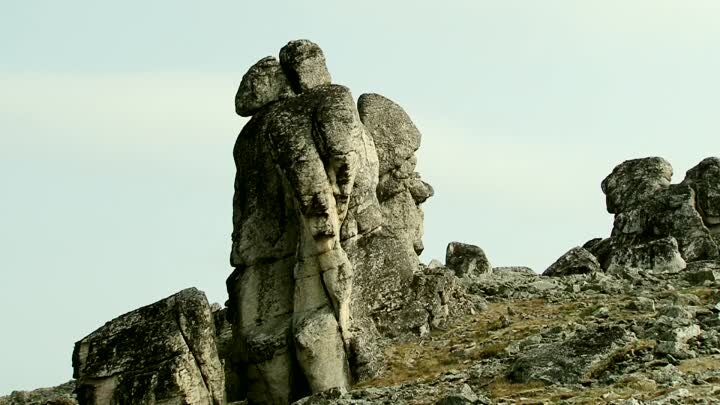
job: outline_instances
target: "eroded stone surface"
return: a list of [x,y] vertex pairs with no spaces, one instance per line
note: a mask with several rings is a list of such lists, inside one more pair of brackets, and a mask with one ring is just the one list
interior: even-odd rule
[[280,50],[280,61],[293,87],[298,93],[303,92],[315,87],[331,83],[331,77],[325,63],[325,58],[322,50],[318,45],[308,40],[296,40],[290,42]]
[[181,403],[208,404],[224,404],[224,375],[222,365],[217,353],[214,337],[215,332],[212,314],[205,294],[191,287],[165,299],[118,317],[76,343],[73,358],[74,376],[77,380],[77,398],[80,405]]

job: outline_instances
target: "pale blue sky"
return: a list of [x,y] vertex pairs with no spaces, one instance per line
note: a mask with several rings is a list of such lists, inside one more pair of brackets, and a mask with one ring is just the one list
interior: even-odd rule
[[720,154],[720,3],[715,0],[586,0],[362,1],[249,2],[241,1],[5,1],[0,12],[0,393],[56,384],[71,378],[72,343],[114,317],[193,285],[205,291],[211,301],[224,302],[230,241],[233,177],[232,146],[244,120],[234,115],[233,98],[241,76],[250,65],[265,55],[274,55],[290,39],[308,38],[323,46],[334,81],[349,86],[355,95],[375,91],[396,100],[406,109],[423,133],[419,170],[437,193],[426,205],[426,260],[443,257],[446,243],[455,239],[481,245],[495,265],[528,265],[540,272],[569,248],[610,232],[612,217],[606,213],[599,182],[623,159],[655,155],[665,156],[674,165],[677,181],[703,157]]

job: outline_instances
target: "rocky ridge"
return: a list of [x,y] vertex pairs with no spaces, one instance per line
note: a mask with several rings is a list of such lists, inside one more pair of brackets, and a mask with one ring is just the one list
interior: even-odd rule
[[621,162],[601,184],[609,212],[616,218],[610,235],[571,249],[540,275],[525,267],[493,267],[482,248],[456,241],[448,244],[445,260],[421,264],[423,214],[420,205],[435,194],[414,170],[422,136],[406,112],[394,102],[378,94],[364,94],[355,102],[348,88],[332,83],[321,48],[307,40],[293,41],[280,50],[279,58],[263,57],[244,74],[234,102],[238,114],[251,117],[237,138],[234,153],[236,169],[231,260],[234,271],[227,280],[227,306],[209,305],[203,293],[192,288],[112,320],[77,343],[73,354],[74,380],[54,389],[19,392],[0,398],[0,404],[142,404],[165,403],[210,404],[431,404],[580,403],[655,404],[720,402],[720,159],[710,157],[688,171],[682,183],[672,184],[672,165],[658,156]]

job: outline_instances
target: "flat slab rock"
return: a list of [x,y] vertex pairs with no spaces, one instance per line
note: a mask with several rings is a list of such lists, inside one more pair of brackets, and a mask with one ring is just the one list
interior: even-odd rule
[[211,310],[204,293],[194,288],[190,288],[150,305],[138,309],[116,318],[76,343],[73,355],[74,376],[77,380],[77,398],[80,405],[125,404],[224,404],[224,375],[214,339],[215,332]]

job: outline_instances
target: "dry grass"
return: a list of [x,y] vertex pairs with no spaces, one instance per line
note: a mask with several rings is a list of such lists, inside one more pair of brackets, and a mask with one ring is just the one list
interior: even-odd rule
[[[445,331],[436,331],[427,339],[394,345],[386,350],[385,357],[387,364],[386,373],[381,377],[361,383],[359,387],[396,385],[402,383],[430,381],[451,370],[464,370],[476,361],[505,355],[505,348],[513,342],[523,339],[544,329],[566,323],[572,319],[577,319],[584,306],[574,302],[550,304],[541,299],[515,300],[509,305],[505,303],[491,303],[486,310],[472,317],[465,318]],[[512,310],[508,311],[510,305]]]
[[[639,320],[656,316],[652,313],[642,313],[626,309],[632,299],[625,296],[614,298],[589,296],[580,301],[549,303],[542,299],[519,300],[490,303],[487,309],[474,316],[465,318],[445,331],[435,331],[429,338],[395,345],[385,351],[387,366],[386,373],[379,378],[361,383],[359,387],[378,387],[412,383],[428,383],[453,370],[462,371],[481,360],[506,357],[506,349],[510,344],[545,330],[573,322],[583,323],[600,305],[609,309],[609,321],[633,319]],[[650,379],[636,376],[631,376],[610,386],[582,387],[549,386],[540,381],[521,384],[512,383],[501,375],[484,381],[484,391],[496,401],[511,401],[517,404],[557,403],[572,398],[574,403],[593,404],[631,398],[646,400],[657,398],[668,393],[668,389],[660,387]],[[587,377],[595,379],[611,369],[616,362],[654,350],[657,342],[650,340],[639,340],[628,346],[609,361],[597,365]],[[685,373],[700,372],[720,368],[720,355],[682,361],[678,367]],[[699,286],[681,292],[697,295],[704,303],[716,299],[717,291]],[[703,390],[707,388],[692,386],[690,391]]]
[[682,360],[678,366],[679,370],[685,373],[698,373],[710,370],[720,369],[720,355],[713,355],[713,356],[693,358],[693,359]]

